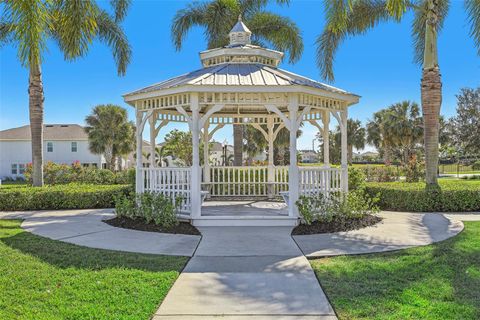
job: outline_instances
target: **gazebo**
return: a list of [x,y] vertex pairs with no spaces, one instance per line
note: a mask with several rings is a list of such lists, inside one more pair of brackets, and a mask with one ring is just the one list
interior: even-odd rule
[[[298,211],[295,204],[301,194],[329,193],[348,190],[347,151],[347,127],[348,107],[359,102],[359,96],[278,68],[283,56],[282,52],[251,45],[251,32],[240,19],[229,34],[230,42],[228,46],[200,52],[202,68],[198,70],[125,94],[123,99],[136,110],[136,155],[142,154],[143,131],[148,120],[150,128],[150,144],[154,155],[155,141],[160,129],[170,122],[187,122],[192,135],[193,154],[191,167],[156,167],[153,155],[148,166],[142,165],[142,156],[137,156],[136,173],[136,192],[160,192],[173,198],[182,197],[181,217],[189,220],[195,225],[296,225],[298,221]],[[268,166],[235,166],[222,167],[209,165],[208,143],[216,131],[224,126],[234,124],[251,125],[260,131],[268,142]],[[269,219],[261,215],[242,219],[230,216],[227,211],[222,217],[202,217],[202,202],[207,195],[212,198],[225,197],[241,198],[246,197],[271,198],[283,196],[288,206],[288,215],[279,218]],[[297,133],[302,121],[308,122],[320,130],[324,139],[323,166],[297,166]],[[341,168],[333,167],[329,165],[329,125],[331,116],[336,119],[341,129]],[[274,142],[278,133],[284,127],[290,132],[289,152],[290,166],[274,166]],[[200,159],[200,138],[204,142],[202,167]]]

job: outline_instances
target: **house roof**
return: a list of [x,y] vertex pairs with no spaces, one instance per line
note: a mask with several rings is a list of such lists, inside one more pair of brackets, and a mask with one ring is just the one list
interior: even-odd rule
[[227,86],[231,85],[252,86],[289,86],[298,85],[305,86],[337,93],[351,94],[343,90],[290,72],[279,68],[272,67],[267,65],[250,63],[226,63],[197,70],[132,92],[125,95],[126,96],[135,94],[144,93],[165,89],[187,85],[197,85],[201,86],[208,85]]
[[[88,140],[88,136],[85,132],[83,127],[77,124],[45,124],[44,127],[44,140]],[[0,131],[0,140],[31,140],[30,124],[23,126]]]

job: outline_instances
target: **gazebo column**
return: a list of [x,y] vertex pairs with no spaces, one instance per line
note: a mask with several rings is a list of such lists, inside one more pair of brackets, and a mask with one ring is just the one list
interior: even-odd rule
[[330,113],[328,110],[324,110],[322,114],[323,130],[322,129],[323,147],[323,159],[324,167],[329,167],[330,165],[329,152],[329,131]]
[[199,101],[197,93],[192,93],[190,102],[191,114],[190,128],[192,135],[192,155],[191,178],[190,197],[191,195],[191,218],[197,218],[201,216],[201,171],[199,155],[200,151],[199,145],[200,131],[200,126]]
[[143,166],[143,156],[142,152],[143,148],[143,130],[146,122],[149,117],[152,116],[153,111],[146,112],[146,113],[138,110],[137,105],[135,105],[136,111],[136,180],[135,187],[136,193],[142,193],[144,190],[144,178],[142,170]]
[[155,149],[156,145],[156,141],[155,143],[156,137],[155,127],[158,115],[157,113],[153,113],[149,120],[150,130],[150,167],[156,167],[155,159],[156,151]]
[[347,127],[348,111],[346,107],[344,110],[340,112],[340,117],[341,121],[340,125],[341,131],[341,185],[344,192],[348,192],[348,162],[347,131]]
[[203,128],[203,138],[204,148],[203,153],[204,167],[203,178],[203,182],[208,183],[210,183],[210,175],[209,154],[209,139],[210,141],[209,134],[209,121],[207,120],[204,125]]
[[273,115],[267,115],[268,138],[268,167],[267,171],[268,193],[268,197],[271,198],[273,197],[274,189],[275,178],[274,155],[274,142],[275,138],[274,133],[274,120]]
[[290,95],[289,98],[288,110],[289,112],[289,125],[288,125],[290,132],[289,150],[290,154],[289,179],[289,200],[288,209],[290,217],[298,217],[298,210],[296,204],[299,197],[299,169],[297,163],[297,133],[299,125],[297,120],[299,107],[298,104],[298,95]]

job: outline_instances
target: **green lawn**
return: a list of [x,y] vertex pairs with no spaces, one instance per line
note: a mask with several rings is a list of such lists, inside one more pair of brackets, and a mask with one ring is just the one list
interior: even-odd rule
[[454,238],[429,246],[409,249],[396,252],[355,256],[346,256],[313,260],[311,263],[321,284],[341,319],[430,319],[434,320],[449,319],[469,320],[480,319],[480,222],[466,222],[464,231]]
[[149,319],[165,296],[187,261],[187,257],[176,257],[128,253],[88,248],[51,240],[22,231],[19,220],[0,220],[0,319],[38,319]]
[[[441,189],[445,191],[462,189],[463,190],[471,190],[480,191],[480,180],[454,179],[442,179],[444,178],[438,180]],[[407,183],[403,181],[398,181],[396,182],[367,182],[367,186],[381,186],[387,188],[399,190],[422,190],[426,187],[424,182],[411,183]]]

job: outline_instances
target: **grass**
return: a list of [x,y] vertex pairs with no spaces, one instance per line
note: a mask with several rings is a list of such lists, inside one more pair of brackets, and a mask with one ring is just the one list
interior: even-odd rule
[[[463,190],[476,190],[480,191],[480,180],[454,179],[442,179],[444,178],[438,180],[440,186],[442,190],[446,191],[451,190],[457,190],[461,188]],[[426,187],[424,182],[412,183],[408,183],[400,181],[398,182],[368,182],[366,186],[379,186],[386,187],[398,190],[422,190]]]
[[49,319],[149,319],[165,296],[187,261],[187,257],[180,257],[139,254],[87,248],[48,239],[31,234],[20,229],[20,220],[0,220],[0,319]]
[[345,256],[314,260],[311,263],[321,284],[334,307],[340,319],[436,319],[456,319],[467,320],[480,319],[480,222],[465,222],[465,230],[459,235],[443,242],[428,246],[408,249],[396,252],[355,256]]

